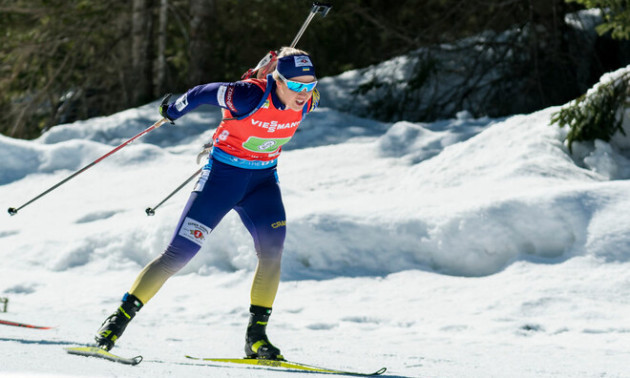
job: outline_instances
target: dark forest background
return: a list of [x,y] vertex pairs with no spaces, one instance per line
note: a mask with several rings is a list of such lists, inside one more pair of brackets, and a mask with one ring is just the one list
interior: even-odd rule
[[[0,133],[17,138],[33,138],[54,125],[111,113],[150,102],[168,92],[179,93],[204,82],[238,80],[244,71],[253,66],[270,50],[290,44],[311,9],[312,1],[294,0],[99,0],[0,0]],[[541,108],[564,103],[578,96],[604,73],[629,63],[628,45],[607,36],[598,36],[593,50],[586,56],[580,55],[580,41],[566,22],[566,15],[584,8],[580,5],[559,0],[435,0],[415,1],[340,0],[328,2],[334,6],[326,18],[316,16],[297,46],[310,52],[314,57],[320,77],[335,75],[347,70],[365,67],[425,47],[452,42],[487,31],[530,30],[520,38],[510,40],[512,50],[525,57],[512,72],[527,83],[520,91],[522,96],[533,98],[535,106]],[[492,116],[506,115],[508,110],[486,104],[485,112]],[[589,60],[588,72],[579,69],[582,60]]]

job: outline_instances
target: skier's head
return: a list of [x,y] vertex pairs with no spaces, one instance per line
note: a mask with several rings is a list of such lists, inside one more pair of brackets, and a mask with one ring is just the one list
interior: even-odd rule
[[315,68],[312,62],[312,60],[309,54],[302,50],[288,47],[282,47],[278,54],[276,71],[274,74],[274,79],[278,80],[278,78],[275,74],[280,73],[284,78],[289,79],[299,76],[311,76],[315,77]]
[[277,67],[273,73],[273,77],[278,84],[277,93],[283,103],[291,109],[296,111],[301,110],[304,105],[310,98],[317,83],[315,72],[315,68],[309,55],[304,51],[298,49],[287,47],[283,47],[278,54]]

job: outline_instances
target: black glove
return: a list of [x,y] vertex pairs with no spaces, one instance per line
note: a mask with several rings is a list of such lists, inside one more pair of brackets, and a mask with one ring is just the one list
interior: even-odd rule
[[159,114],[164,118],[170,121],[171,124],[174,124],[174,120],[169,117],[167,113],[167,110],[170,104],[169,103],[170,98],[172,94],[168,93],[163,99],[160,106],[159,107]]

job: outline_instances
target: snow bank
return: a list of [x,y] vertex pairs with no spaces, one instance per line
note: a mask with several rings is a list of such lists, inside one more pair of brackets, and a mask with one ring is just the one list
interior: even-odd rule
[[[563,259],[586,253],[617,256],[616,251],[589,251],[588,229],[611,198],[595,194],[609,180],[630,175],[630,161],[618,151],[627,139],[619,137],[615,145],[597,141],[591,149],[582,145],[584,167],[575,164],[563,143],[567,131],[548,125],[555,107],[529,115],[517,115],[505,119],[475,118],[463,111],[456,118],[427,124],[401,121],[390,125],[345,114],[323,107],[307,118],[281,159],[279,173],[285,194],[289,224],[284,274],[286,278],[349,275],[383,275],[408,269],[426,269],[454,275],[479,276],[496,273],[514,261],[525,258]],[[60,245],[44,265],[56,272],[105,261],[105,267],[124,261],[142,266],[165,248],[189,188],[185,189],[160,210],[156,218],[143,218],[142,209],[158,202],[196,169],[193,156],[210,137],[221,115],[214,109],[204,106],[173,125],[165,125],[105,161],[79,183],[70,182],[58,190],[70,203],[91,193],[98,193],[89,203],[76,208],[52,204],[53,197],[32,205],[34,214],[42,204],[53,208],[51,214],[65,214],[61,219],[49,218],[48,223],[64,222],[81,229],[81,237],[62,242],[71,232],[52,232],[50,243],[18,242],[33,255],[47,255],[48,243]],[[158,102],[105,117],[55,127],[35,141],[22,141],[0,136],[0,184],[27,189],[19,191],[2,191],[2,198],[14,205],[63,178],[153,123]],[[199,272],[252,270],[255,265],[250,237],[233,213],[215,231],[211,240],[183,272]],[[1,234],[6,241],[19,241],[21,232],[13,220],[30,216],[26,213],[3,223],[9,228]],[[628,69],[609,74],[602,81],[614,80]]]
[[[610,198],[596,194],[602,184],[630,165],[624,157],[591,153],[592,170],[577,167],[563,144],[565,131],[548,125],[553,109],[501,119],[474,119],[464,112],[458,118],[429,124],[399,122],[391,126],[346,115],[324,108],[314,113],[296,139],[296,147],[283,153],[279,173],[285,194],[289,233],[286,245],[284,278],[383,275],[415,268],[455,275],[480,276],[496,273],[519,259],[541,258],[556,261],[587,253],[616,256],[617,251],[587,251],[589,227]],[[68,198],[84,199],[91,192],[104,192],[93,199],[99,205],[68,209],[48,202],[53,214],[65,213],[68,226],[81,229],[80,236],[64,242],[72,232],[52,232],[48,243],[20,241],[18,246],[32,256],[49,256],[51,244],[59,245],[43,265],[57,272],[92,264],[109,268],[113,266],[144,265],[164,249],[190,188],[184,190],[162,208],[154,218],[146,218],[142,210],[153,205],[196,169],[192,160],[197,148],[213,129],[213,113],[202,113],[191,122],[194,129],[207,129],[195,138],[155,130],[151,143],[134,143],[97,169],[82,184],[70,183],[59,189]],[[141,112],[123,112],[109,120],[103,119],[81,126],[81,135],[102,141],[98,143],[76,138],[75,124],[53,129],[49,135],[32,142],[0,138],[5,159],[1,182],[16,184],[31,173],[52,175],[30,183],[28,192],[35,193],[111,148],[100,143],[118,142],[121,133],[112,131],[112,125],[139,125]],[[253,246],[238,217],[231,213],[214,232],[212,239],[183,271],[210,274],[216,271],[254,270]],[[51,197],[4,224],[31,216]],[[8,242],[21,240],[20,231],[8,229],[3,236]],[[28,198],[11,192],[12,202]],[[189,127],[187,120],[179,120],[177,128]],[[598,144],[600,151],[611,147]],[[63,221],[52,218],[49,223]]]

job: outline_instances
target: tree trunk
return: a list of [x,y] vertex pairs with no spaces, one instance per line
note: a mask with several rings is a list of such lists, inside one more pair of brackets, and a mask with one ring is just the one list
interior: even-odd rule
[[132,29],[132,79],[134,83],[132,95],[132,100],[135,106],[151,101],[153,97],[152,47],[153,22],[152,11],[152,0],[133,0]]
[[155,90],[154,94],[157,98],[163,95],[166,90],[166,48],[168,15],[167,11],[168,7],[168,0],[160,0],[159,15],[158,38],[158,46],[155,77]]
[[214,0],[190,0],[190,33],[189,52],[190,62],[188,79],[190,87],[208,82],[213,79],[212,70],[210,63],[210,58],[212,51],[212,45],[210,29],[216,25],[213,21],[214,7]]

